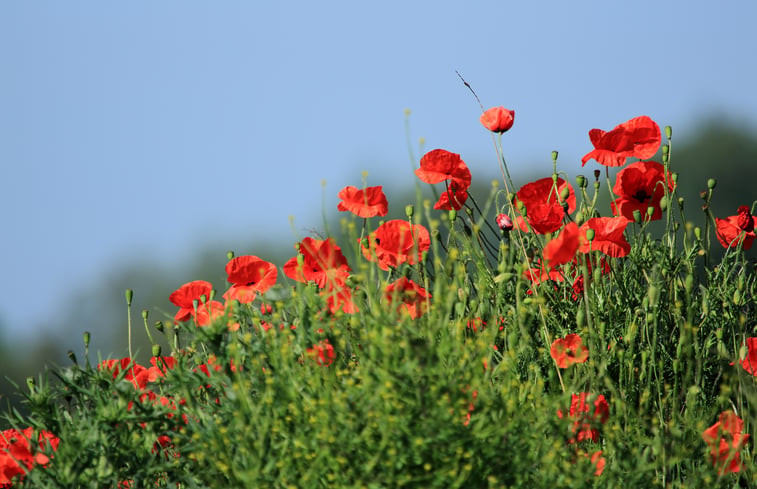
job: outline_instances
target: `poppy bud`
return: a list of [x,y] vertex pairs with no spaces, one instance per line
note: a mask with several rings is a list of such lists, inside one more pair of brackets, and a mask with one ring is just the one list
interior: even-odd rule
[[556,161],[558,157],[558,151],[554,150],[551,153],[551,157],[553,162],[557,162]]
[[[664,211],[667,209],[668,205],[667,199],[663,196],[660,201],[659,206],[662,211]],[[654,207],[650,207],[647,209],[647,213],[651,216],[652,215],[648,209],[652,209],[652,213],[654,211]]]
[[568,185],[567,185],[563,187],[560,194],[560,197],[562,201],[567,201],[568,198],[570,194],[570,189]]
[[695,227],[694,228],[694,234],[697,240],[701,240],[701,227],[697,226]]
[[155,322],[154,326],[156,330],[162,333],[164,332],[164,326],[163,322],[159,320]]
[[154,357],[160,357],[161,355],[161,346],[158,344],[153,344],[151,350],[153,358]]
[[504,214],[499,214],[496,218],[497,224],[502,231],[510,231],[513,227],[512,221],[508,215]]
[[664,157],[669,154],[670,148],[669,150],[669,146],[665,145],[667,146],[662,146],[662,151],[663,157]]
[[216,291],[215,289],[211,289],[210,294],[210,298],[209,298],[211,301],[214,300],[214,299],[216,295]]
[[717,183],[717,180],[713,178],[709,178],[707,182],[707,185],[710,190],[712,190],[716,187]]
[[133,290],[131,289],[126,289],[125,294],[126,301],[128,306],[131,306],[133,297]]
[[[196,299],[192,300],[193,308],[196,311],[198,309],[199,301]],[[205,296],[203,294],[201,297],[203,299],[203,303],[204,301]]]
[[586,239],[590,242],[594,240],[595,234],[595,230],[590,228],[586,230]]
[[668,140],[672,139],[672,127],[668,125],[669,126],[665,126],[664,129],[666,137]]
[[[654,207],[650,206],[647,209],[647,216],[651,218],[654,213],[655,210]],[[666,211],[667,205],[662,203],[665,201],[661,200],[660,204],[660,208],[664,211],[665,209]]]
[[141,313],[142,315],[143,320],[145,320],[145,322],[148,318],[149,312],[147,309],[143,309]]
[[448,212],[448,215],[449,219],[451,222],[455,220],[457,216],[457,211],[453,209]]
[[74,354],[73,350],[68,350],[67,353],[68,358],[73,362],[71,363],[77,364],[77,359],[75,353]]
[[405,206],[405,214],[407,218],[412,218],[412,217],[414,213],[414,206],[411,204]]
[[632,215],[633,213],[633,218],[635,223],[639,224],[641,223],[642,217],[640,212],[638,209],[634,209]]
[[597,169],[598,170],[594,170],[593,173],[596,181],[597,180],[600,178],[601,172],[601,171]]
[[228,250],[226,256],[229,261],[233,259],[235,255],[234,252],[235,251]]
[[85,347],[86,348],[88,348],[90,343],[91,337],[91,333],[87,331],[86,330],[83,334],[83,339]]
[[678,172],[674,172],[671,174],[671,178],[674,184],[677,184],[678,182],[679,174]]
[[580,189],[581,188],[586,188],[587,184],[585,176],[581,175],[579,175],[576,177],[576,181]]
[[678,200],[677,199],[680,208],[683,209],[684,205],[684,199],[683,197],[679,197]]

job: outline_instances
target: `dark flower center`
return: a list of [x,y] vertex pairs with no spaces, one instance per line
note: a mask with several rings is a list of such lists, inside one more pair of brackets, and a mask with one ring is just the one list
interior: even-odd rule
[[632,198],[636,199],[638,202],[643,203],[651,199],[651,195],[647,194],[645,189],[641,189],[636,192],[636,193],[632,195]]

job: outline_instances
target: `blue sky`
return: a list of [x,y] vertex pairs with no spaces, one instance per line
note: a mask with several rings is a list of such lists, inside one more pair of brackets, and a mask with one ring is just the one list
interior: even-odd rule
[[256,241],[292,238],[288,216],[293,215],[300,230],[319,225],[323,178],[327,181],[325,206],[336,208],[336,192],[347,184],[360,185],[362,170],[369,170],[369,185],[412,184],[402,110],[409,108],[412,139],[425,137],[427,150],[439,147],[462,154],[475,177],[496,177],[496,161],[488,134],[478,123],[479,107],[454,73],[458,69],[476,89],[485,106],[503,105],[516,111],[515,127],[506,135],[506,155],[514,173],[528,165],[550,173],[550,151],[559,150],[561,168],[574,173],[591,147],[586,133],[593,127],[605,129],[644,113],[682,138],[704,117],[714,115],[757,126],[756,2],[748,0],[721,3],[698,1],[574,2],[444,1],[323,2],[185,1],[152,2],[12,1],[0,3],[0,168],[0,202],[4,222],[0,238],[0,321],[7,335],[31,336],[42,328],[54,329],[56,309],[121,264],[148,257],[177,263],[207,243],[254,254]]

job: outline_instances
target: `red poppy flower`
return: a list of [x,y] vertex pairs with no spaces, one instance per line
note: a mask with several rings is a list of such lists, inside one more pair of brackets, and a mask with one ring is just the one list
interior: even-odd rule
[[753,376],[757,376],[757,337],[751,337],[746,339],[747,355],[745,359],[741,363],[742,367]]
[[381,186],[368,187],[364,189],[359,189],[353,186],[346,186],[339,192],[338,197],[343,200],[337,206],[338,211],[347,211],[351,212],[359,217],[366,218],[386,215],[388,211],[388,203]]
[[582,159],[582,166],[591,159],[595,159],[600,164],[611,167],[615,167],[624,165],[628,157],[635,157],[641,159],[651,158],[658,151],[661,141],[661,134],[659,126],[647,116],[640,116],[619,125],[609,132],[598,129],[592,129],[588,134],[595,149],[585,155]]
[[595,236],[592,242],[584,238],[579,247],[580,253],[587,253],[591,250],[599,251],[609,256],[618,258],[626,256],[630,251],[630,245],[626,240],[624,236],[624,232],[629,222],[624,216],[617,217],[599,217],[591,218],[582,225],[580,229],[580,237],[585,238],[587,229],[593,229],[595,232]]
[[315,361],[319,365],[324,366],[328,366],[332,364],[335,357],[334,347],[327,340],[323,340],[315,345],[311,348],[306,349],[307,355]]
[[740,243],[744,250],[750,249],[755,238],[755,225],[757,225],[757,217],[751,215],[749,206],[739,206],[737,215],[728,217],[724,219],[716,218],[716,230],[717,238],[724,247],[729,248],[737,247]]
[[111,372],[114,380],[119,376],[121,372],[125,372],[123,379],[132,383],[137,390],[145,389],[150,380],[150,376],[147,368],[138,364],[131,358],[126,357],[119,360],[113,359],[101,361],[98,365],[98,370],[103,369]]
[[320,289],[329,286],[339,286],[343,285],[351,270],[343,253],[332,237],[321,241],[306,236],[303,241],[295,245],[301,258],[293,257],[284,264],[283,269],[286,276],[294,280],[302,282],[314,281]]
[[[217,319],[222,317],[227,312],[225,306],[221,302],[213,300],[198,304],[195,320],[197,326],[207,326]],[[231,321],[229,317],[229,328],[233,330],[238,329],[239,325],[231,324]]]
[[[574,212],[576,208],[576,199],[573,187],[563,179],[558,177],[555,183],[551,177],[546,177],[524,185],[520,189],[516,194],[516,209],[518,201],[523,202],[528,212],[533,204],[561,204],[565,201],[568,205],[567,212],[570,213]],[[568,197],[563,201],[562,194],[567,187]]]
[[546,266],[538,260],[534,262],[536,266],[528,269],[523,272],[523,277],[529,280],[536,286],[540,284],[541,282],[549,280],[550,281],[561,282],[565,279],[564,275],[560,270],[552,269]]
[[402,277],[386,287],[385,292],[385,298],[390,303],[396,301],[400,301],[396,309],[407,311],[413,320],[421,316],[426,312],[428,305],[428,300],[432,296],[425,289],[407,278]]
[[440,196],[438,200],[434,205],[434,209],[439,210],[460,210],[463,206],[468,197],[468,193],[466,189],[460,189],[454,181],[448,185],[448,187]]
[[618,197],[611,205],[614,214],[623,216],[632,221],[634,210],[638,210],[642,216],[647,216],[647,208],[652,207],[654,212],[649,220],[659,220],[662,216],[660,201],[665,194],[664,184],[666,180],[669,193],[675,188],[670,173],[664,176],[664,168],[662,164],[651,161],[633,163],[620,171],[617,175],[613,191]]
[[487,110],[480,116],[480,121],[484,127],[493,132],[498,133],[504,133],[512,127],[514,122],[514,111],[506,109],[500,106],[501,107],[494,107]]
[[589,352],[587,347],[583,345],[581,337],[576,334],[569,334],[564,339],[560,338],[554,340],[551,346],[550,353],[559,368],[567,368],[572,365],[578,363],[584,363],[588,358]]
[[326,297],[328,307],[330,312],[333,314],[340,310],[347,314],[354,314],[359,311],[353,300],[353,290],[344,285],[328,285],[321,293],[321,295]]
[[51,459],[43,452],[48,450],[48,447],[54,451],[58,449],[59,439],[51,433],[43,430],[39,434],[37,441],[39,448],[33,451],[31,446],[34,433],[34,429],[30,427],[22,430],[10,429],[0,432],[0,487],[13,487],[12,483],[17,482],[21,479],[36,465],[47,465]]
[[212,290],[212,286],[209,282],[198,280],[183,285],[169,296],[169,300],[181,309],[175,315],[176,322],[181,322],[189,320],[194,314],[194,301],[202,302],[202,295],[209,301]]
[[543,255],[547,263],[548,267],[553,268],[569,262],[573,259],[579,247],[580,241],[579,236],[579,228],[573,221],[564,227],[558,236],[546,244],[543,251]]
[[[606,460],[602,455],[603,451],[595,451],[595,452],[591,454],[590,459],[591,463],[595,466],[595,470],[594,475],[599,476],[602,474],[606,464]],[[590,455],[584,454],[588,457]]]
[[[526,207],[526,219],[533,230],[538,234],[545,234],[557,231],[562,225],[565,214],[563,203],[567,203],[567,212],[572,213],[576,207],[575,193],[571,185],[559,177],[555,183],[552,178],[544,178],[524,185],[516,194],[515,203],[517,208],[519,201]],[[523,231],[528,229],[522,221],[522,218],[518,218],[519,225]],[[568,193],[567,199],[563,200],[561,196],[565,188]]]
[[396,267],[403,263],[413,264],[421,262],[423,253],[430,248],[430,237],[426,228],[419,224],[413,225],[403,220],[390,220],[380,226],[367,237],[367,246],[361,244],[363,255],[370,261],[377,261],[380,268],[387,271],[391,267]]
[[[577,436],[570,439],[568,443],[573,443],[588,440],[595,442],[599,442],[599,436],[598,425],[606,422],[609,417],[609,405],[603,395],[599,395],[592,400],[593,412],[587,400],[593,398],[593,394],[584,392],[577,395],[572,394],[571,404],[568,417],[573,419],[572,431]],[[558,410],[558,417],[562,419],[565,416],[561,410]]]
[[736,414],[731,411],[725,411],[720,414],[717,422],[703,432],[702,436],[709,448],[712,462],[720,475],[737,472],[741,471],[740,449],[744,446],[750,435],[742,433],[743,426],[743,422]]
[[425,154],[421,159],[420,164],[420,168],[415,171],[416,174],[421,181],[431,184],[439,183],[447,180],[456,183],[458,189],[468,189],[471,182],[471,175],[467,166],[459,156],[461,155],[441,149],[435,149]]
[[237,300],[241,303],[252,303],[256,297],[257,293],[263,294],[275,284],[277,277],[277,270],[275,265],[252,255],[236,257],[229,261],[225,268],[227,275],[227,279],[232,285],[228,291],[222,296],[227,300]]

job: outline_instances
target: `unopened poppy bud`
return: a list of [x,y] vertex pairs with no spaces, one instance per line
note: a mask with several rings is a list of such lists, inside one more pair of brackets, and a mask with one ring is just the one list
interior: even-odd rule
[[209,298],[211,301],[214,300],[214,299],[216,295],[216,291],[215,289],[211,289],[210,294],[210,298]]
[[524,212],[525,208],[525,207],[524,203],[520,200],[518,200],[516,204],[516,208],[522,213]]
[[148,318],[149,312],[147,309],[143,309],[141,313],[142,315],[143,320],[145,320],[145,322]]
[[405,206],[405,213],[406,217],[411,218],[413,218],[412,217],[414,213],[414,206],[411,204]]
[[229,250],[226,255],[228,260],[230,261],[231,260],[235,257],[235,255],[234,251]]
[[456,219],[457,215],[457,211],[453,209],[448,212],[448,216],[450,221],[454,221]]
[[507,198],[509,202],[513,202],[514,198],[515,198],[515,194],[511,192],[509,192],[507,196]]
[[569,197],[570,193],[570,189],[566,184],[566,186],[562,188],[560,195],[561,200],[566,201]]
[[156,344],[152,345],[152,356],[155,357],[160,357],[161,355],[161,347],[159,344]]
[[674,172],[671,174],[671,178],[674,184],[677,184],[678,182],[679,174],[678,172]]
[[593,241],[593,240],[595,236],[595,230],[590,228],[586,230],[586,238],[589,242]]
[[[196,299],[195,298],[192,302],[193,306],[193,309],[196,311],[200,302]],[[205,295],[203,295],[200,297],[204,300]]]
[[641,213],[638,209],[634,209],[632,215],[633,213],[633,218],[635,223],[640,224],[642,219]]
[[596,181],[597,180],[599,179],[601,175],[601,171],[597,169],[598,170],[594,170],[593,173]]
[[[298,254],[296,258],[296,263],[297,261],[298,268],[303,266],[304,262],[304,255],[302,254]],[[367,237],[363,238],[363,243],[362,243],[364,247],[368,247],[369,245],[369,240]]]
[[131,289],[126,289],[125,294],[126,301],[128,306],[131,306],[133,297],[133,290]]
[[553,162],[556,162],[558,158],[558,151],[554,150],[551,153],[551,157]]
[[163,322],[159,320],[155,322],[154,326],[156,330],[162,333],[164,332],[164,326]]
[[513,227],[512,221],[508,215],[504,214],[499,214],[496,218],[497,224],[502,231],[510,231]]
[[586,188],[587,184],[587,182],[585,176],[581,175],[578,175],[576,178],[577,186],[578,184],[579,188]]
[[[655,210],[654,207],[650,206],[647,209],[647,216],[651,218],[653,215]],[[667,205],[662,203],[664,202],[661,199],[660,206],[660,207],[663,211],[666,210]]]
[[707,185],[710,190],[712,190],[716,187],[717,183],[717,180],[713,178],[711,178],[707,180]]
[[85,348],[88,348],[90,343],[91,337],[91,333],[87,331],[86,330],[83,334],[83,340]]
[[682,208],[684,207],[684,199],[683,197],[679,197],[677,200],[679,207]]
[[73,362],[71,363],[77,364],[77,359],[75,353],[72,351],[74,350],[68,350],[66,354],[67,354],[68,358]]
[[664,131],[667,139],[669,140],[672,139],[672,127],[669,125],[664,127]]
[[504,133],[512,127],[514,122],[514,111],[506,109],[503,107],[495,107],[487,110],[481,115],[480,120],[481,124],[487,129],[496,133]]
[[702,232],[701,227],[697,226],[693,229],[695,237],[697,240],[701,240],[701,234]]
[[[662,197],[659,204],[661,210],[663,211],[667,210],[668,204],[666,197]],[[654,211],[654,208],[650,206],[647,210],[647,214],[651,216]],[[651,208],[651,213],[650,211]]]

